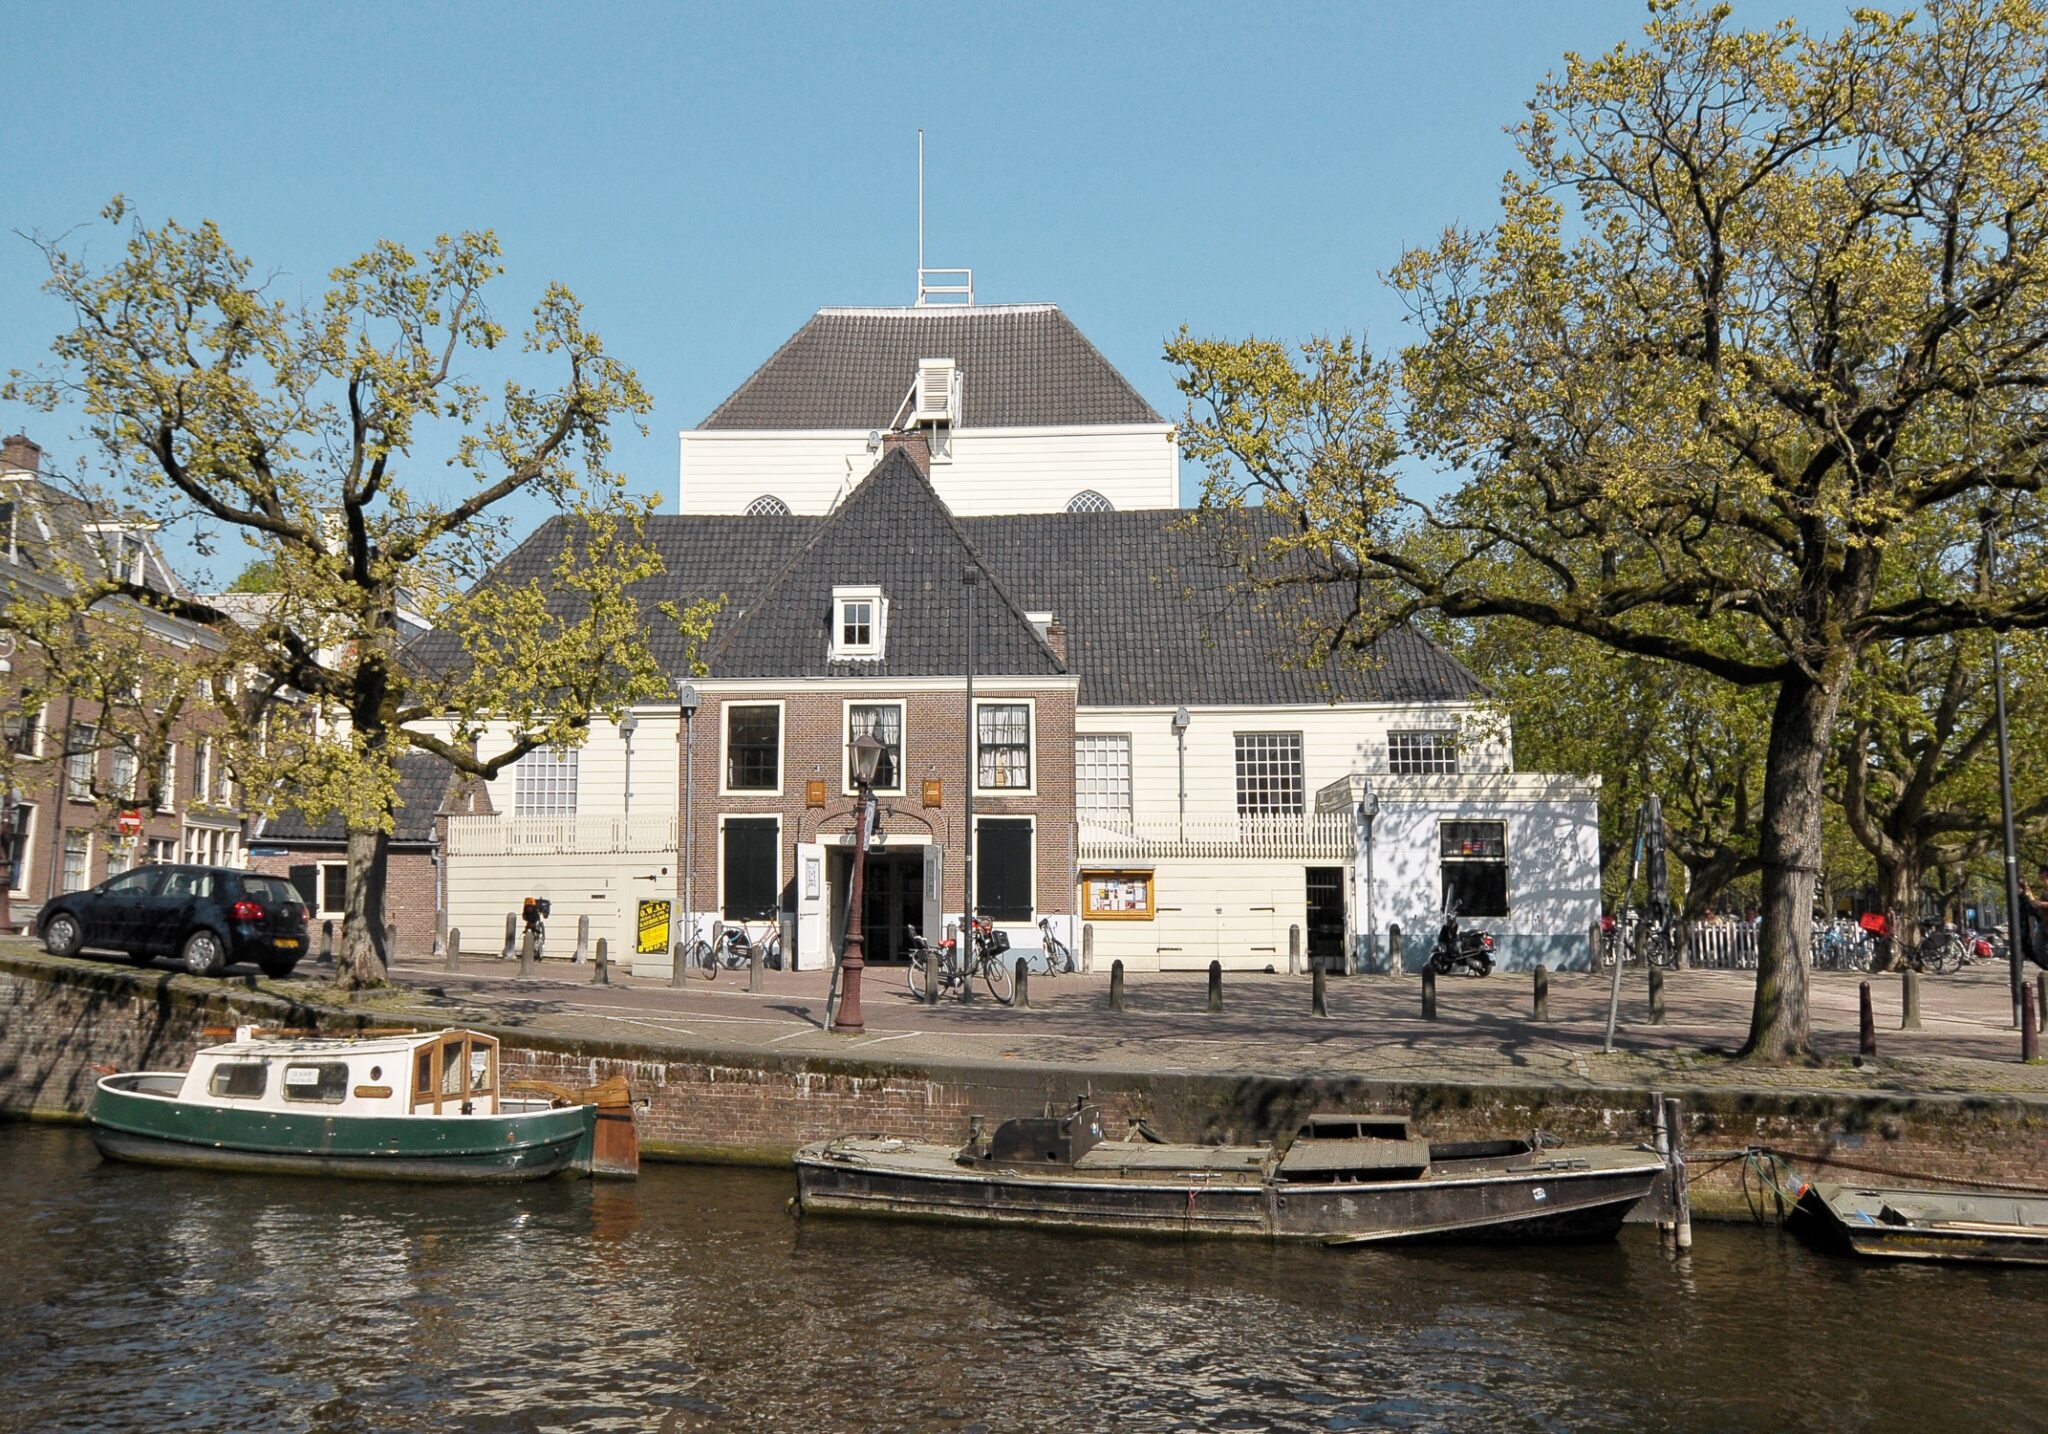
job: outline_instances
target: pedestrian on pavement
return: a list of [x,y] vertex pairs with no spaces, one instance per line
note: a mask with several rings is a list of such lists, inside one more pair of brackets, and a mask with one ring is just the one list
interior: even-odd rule
[[2039,873],[2038,885],[2029,885],[2022,879],[2020,886],[2025,909],[2011,936],[2022,943],[2020,949],[2024,958],[2048,969],[2048,865],[2044,865]]

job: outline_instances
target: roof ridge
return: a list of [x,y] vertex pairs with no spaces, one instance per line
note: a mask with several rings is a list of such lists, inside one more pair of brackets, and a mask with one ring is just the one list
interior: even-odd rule
[[1050,302],[1021,302],[1002,304],[946,305],[909,305],[897,306],[877,305],[821,306],[814,317],[831,316],[971,316],[997,314],[1060,312],[1058,305]]

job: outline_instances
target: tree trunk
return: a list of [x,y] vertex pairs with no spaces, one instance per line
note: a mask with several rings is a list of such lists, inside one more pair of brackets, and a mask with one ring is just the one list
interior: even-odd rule
[[1782,683],[1775,703],[1767,754],[1760,829],[1761,905],[1757,979],[1750,1032],[1740,1056],[1766,1062],[1804,1059],[1809,1055],[1808,966],[1812,906],[1819,869],[1822,809],[1821,773],[1847,668],[1846,659],[1836,659],[1818,680],[1798,676]]
[[381,831],[352,831],[348,835],[344,933],[337,961],[337,980],[349,990],[383,984],[388,974],[388,953],[384,950],[385,910],[384,902],[389,835]]
[[1889,950],[1872,959],[1872,970],[1892,970],[1903,964],[1903,954],[1917,947],[1918,931],[1918,902],[1914,874],[1907,863],[1879,859],[1877,871],[1877,889],[1881,903],[1880,909],[1890,920]]

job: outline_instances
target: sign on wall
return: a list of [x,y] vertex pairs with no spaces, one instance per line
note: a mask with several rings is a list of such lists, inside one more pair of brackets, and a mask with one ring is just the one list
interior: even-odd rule
[[636,954],[665,954],[670,947],[671,903],[667,900],[641,900],[638,904]]
[[1084,918],[1107,920],[1151,920],[1155,913],[1154,873],[1149,871],[1110,870],[1086,870],[1081,873]]

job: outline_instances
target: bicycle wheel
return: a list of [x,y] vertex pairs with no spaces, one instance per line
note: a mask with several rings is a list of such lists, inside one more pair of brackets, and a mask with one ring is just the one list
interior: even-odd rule
[[778,970],[782,969],[784,947],[781,933],[778,929],[767,942],[763,963],[770,969]]
[[1662,930],[1653,930],[1646,939],[1645,950],[1649,964],[1663,968],[1673,968],[1676,963],[1676,947]]
[[716,954],[708,941],[699,939],[691,950],[691,960],[706,980],[714,980],[718,973],[719,964]]
[[1959,970],[1964,962],[1965,946],[1961,938],[1952,933],[1942,932],[1931,936],[1922,942],[1919,953],[1924,965],[1938,974],[1951,974]]
[[921,1003],[927,1000],[929,988],[924,953],[913,951],[906,973],[908,989],[913,998]]
[[1009,1005],[1014,1001],[1014,971],[1005,959],[1005,955],[989,955],[982,958],[982,975],[991,994],[1000,1004]]
[[1060,939],[1048,933],[1044,939],[1043,948],[1049,974],[1063,974],[1070,973],[1076,969],[1072,952]]

